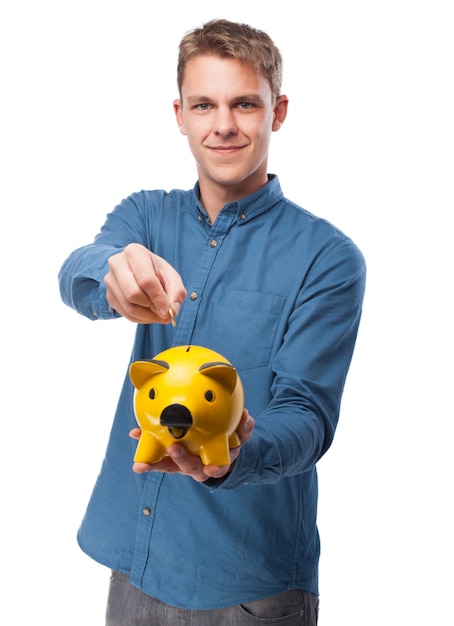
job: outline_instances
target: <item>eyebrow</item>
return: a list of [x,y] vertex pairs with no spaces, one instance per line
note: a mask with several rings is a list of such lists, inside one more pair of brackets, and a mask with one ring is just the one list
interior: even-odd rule
[[200,95],[201,96],[195,95],[191,95],[193,96],[188,96],[186,99],[189,104],[194,104],[200,102],[206,102],[210,101],[210,98],[209,97]]

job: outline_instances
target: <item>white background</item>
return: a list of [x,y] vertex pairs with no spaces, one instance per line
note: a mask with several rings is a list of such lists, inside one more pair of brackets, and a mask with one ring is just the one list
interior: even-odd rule
[[184,32],[217,16],[247,22],[267,31],[280,47],[285,61],[284,91],[290,98],[289,117],[273,139],[269,170],[278,173],[287,197],[333,222],[354,239],[368,260],[368,281],[363,320],[345,393],[340,424],[332,449],[320,463],[321,625],[345,624],[349,626],[453,624],[452,383],[453,266],[451,220],[453,205],[453,24],[448,1],[315,1],[243,2],[116,0],[9,0],[0,8],[1,108],[0,122],[1,280],[1,488],[0,567],[3,575],[0,620],[3,625],[98,626],[103,623],[109,572],[81,553],[74,538],[101,462],[120,386],[126,369],[134,329],[127,321],[90,322],[61,304],[56,277],[63,259],[75,248],[91,241],[107,214],[122,198],[143,188],[191,188],[195,181],[194,162],[173,118],[177,46]]

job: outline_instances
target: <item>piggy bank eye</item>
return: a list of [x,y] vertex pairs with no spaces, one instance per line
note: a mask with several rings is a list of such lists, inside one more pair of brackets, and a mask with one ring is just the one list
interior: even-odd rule
[[149,398],[153,400],[154,399],[156,398],[157,394],[157,389],[153,388],[152,387],[149,391]]
[[215,398],[215,395],[213,391],[209,390],[205,392],[205,399],[209,402],[213,402]]

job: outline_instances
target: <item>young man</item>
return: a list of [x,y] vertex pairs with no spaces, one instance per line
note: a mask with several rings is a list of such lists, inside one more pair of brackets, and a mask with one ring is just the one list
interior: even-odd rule
[[[218,626],[264,623],[317,624],[319,539],[316,524],[317,494],[316,464],[332,442],[338,418],[341,397],[359,325],[365,280],[364,259],[354,243],[336,228],[285,199],[277,177],[266,172],[271,133],[280,129],[287,113],[288,98],[281,94],[281,55],[267,35],[248,26],[217,19],[185,36],[180,45],[178,72],[179,99],[173,104],[180,131],[186,135],[197,165],[198,181],[192,191],[146,191],[131,195],[112,211],[94,242],[73,252],[63,265],[59,277],[63,301],[92,320],[122,316],[138,324],[131,360],[149,359],[173,345],[200,345],[220,352],[234,364],[244,385],[246,406],[238,430],[241,446],[230,450],[230,466],[206,466],[176,442],[159,464],[132,464],[138,432],[133,411],[133,386],[126,375],[102,468],[78,534],[81,550],[113,570],[107,610],[107,626],[138,624]],[[177,326],[170,325],[169,308],[177,315]]]

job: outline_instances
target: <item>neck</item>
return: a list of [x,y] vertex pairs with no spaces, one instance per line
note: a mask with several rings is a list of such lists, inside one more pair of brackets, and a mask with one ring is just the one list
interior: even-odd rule
[[238,201],[253,193],[268,182],[267,175],[264,180],[253,188],[246,184],[242,185],[220,186],[212,184],[208,181],[203,181],[199,179],[200,200],[208,214],[210,222],[213,224],[223,207],[229,203]]

